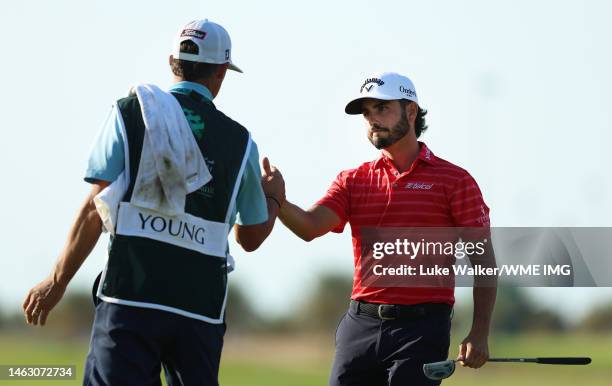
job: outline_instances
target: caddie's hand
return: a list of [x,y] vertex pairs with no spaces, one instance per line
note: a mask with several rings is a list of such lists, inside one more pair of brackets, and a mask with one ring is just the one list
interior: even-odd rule
[[275,166],[271,165],[268,158],[264,157],[262,161],[262,165],[263,173],[261,181],[262,187],[264,192],[267,197],[272,197],[279,201],[280,205],[284,204],[285,198],[285,183],[283,177],[281,173]]
[[62,298],[66,289],[66,287],[58,283],[54,282],[52,277],[51,277],[44,280],[30,290],[24,301],[23,306],[26,322],[32,325],[39,325],[44,326],[50,312]]
[[459,347],[459,354],[457,358],[463,367],[479,368],[483,366],[489,358],[488,342],[488,338],[486,334],[470,333],[462,342]]

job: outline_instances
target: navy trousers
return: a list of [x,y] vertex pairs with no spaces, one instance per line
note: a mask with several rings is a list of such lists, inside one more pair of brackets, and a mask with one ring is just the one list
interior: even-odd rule
[[358,314],[352,304],[351,307],[339,323],[336,333],[336,349],[329,384],[331,386],[426,386],[439,385],[441,381],[433,381],[425,377],[422,368],[423,364],[447,359],[450,341],[450,325],[451,315],[446,316],[434,315],[398,320],[382,320],[368,315]]
[[85,365],[83,386],[161,386],[160,372],[163,365],[168,386],[191,385],[218,386],[218,371],[226,324],[215,325],[164,311],[100,302],[96,307],[89,352]]

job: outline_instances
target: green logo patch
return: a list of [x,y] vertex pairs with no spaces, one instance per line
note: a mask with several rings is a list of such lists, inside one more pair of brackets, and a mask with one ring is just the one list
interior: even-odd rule
[[192,110],[183,107],[182,109],[189,124],[192,131],[198,139],[202,139],[204,132],[205,125],[203,120],[201,116],[197,114]]

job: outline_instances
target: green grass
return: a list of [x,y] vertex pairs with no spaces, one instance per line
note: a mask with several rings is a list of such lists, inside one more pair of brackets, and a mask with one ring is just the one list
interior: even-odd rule
[[[481,370],[458,368],[454,376],[442,384],[452,386],[542,386],[546,385],[563,386],[568,385],[602,386],[611,384],[612,374],[612,336],[573,335],[538,335],[511,337],[498,336],[491,339],[491,351],[494,356],[591,356],[594,362],[588,366],[552,366],[528,364],[488,364]],[[333,348],[327,336],[319,339],[303,338],[275,338],[275,343],[268,346],[259,343],[270,339],[261,337],[251,340],[242,336],[240,345],[229,343],[223,356],[220,380],[222,386],[301,386],[326,385]],[[50,381],[42,382],[0,381],[0,386],[9,385],[23,386],[27,384],[54,385],[80,385],[84,361],[87,351],[88,340],[58,340],[42,339],[43,334],[35,334],[20,337],[0,335],[0,364],[77,365],[77,381]],[[450,352],[455,355],[457,342],[454,342]],[[244,346],[245,341],[255,343]]]
[[238,362],[229,359],[223,363],[220,373],[220,385],[275,386],[301,386],[326,385],[328,375],[326,369],[316,368],[300,368],[296,367],[290,368],[280,367],[272,365],[266,365]]

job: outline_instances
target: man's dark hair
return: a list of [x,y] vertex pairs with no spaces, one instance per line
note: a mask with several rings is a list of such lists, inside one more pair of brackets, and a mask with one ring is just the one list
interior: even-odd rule
[[[204,63],[196,62],[173,58],[171,65],[171,68],[174,75],[181,78],[186,81],[196,81],[208,78],[218,69],[219,64]],[[180,52],[184,53],[195,54],[199,54],[199,47],[192,40],[186,40],[180,43]]]
[[[427,110],[421,108],[417,106],[418,111],[417,112],[417,116],[415,120],[415,134],[418,139],[422,133],[423,133],[427,130],[428,126],[426,125],[425,116],[427,114]],[[400,101],[401,108],[403,109],[410,103],[413,101],[402,99]]]

